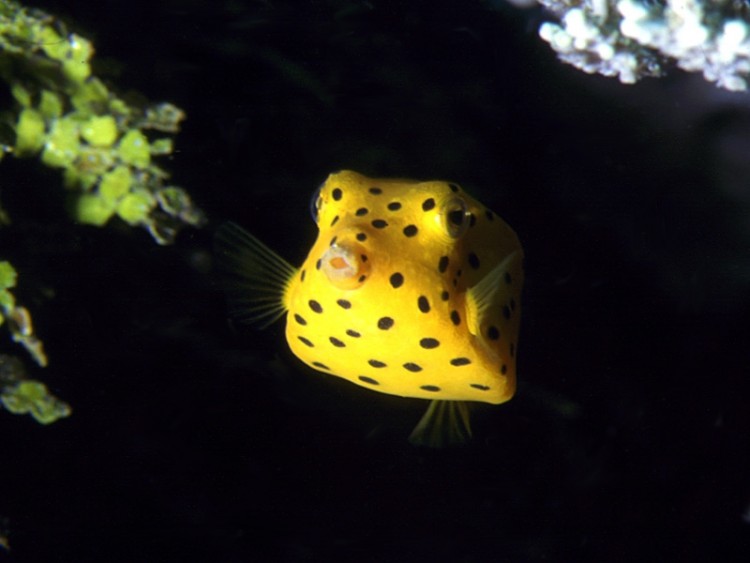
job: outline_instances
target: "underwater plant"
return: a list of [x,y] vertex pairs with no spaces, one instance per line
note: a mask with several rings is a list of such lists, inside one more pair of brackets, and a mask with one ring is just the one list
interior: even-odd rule
[[[8,86],[15,106],[0,113],[0,157],[37,158],[42,165],[61,171],[73,221],[100,227],[117,218],[129,225],[144,227],[159,245],[172,243],[181,226],[202,226],[205,217],[184,190],[168,183],[169,174],[154,161],[173,152],[172,138],[186,114],[171,103],[144,104],[121,96],[92,73],[93,44],[77,33],[69,33],[64,23],[47,13],[25,7],[11,0],[0,0],[0,80]],[[47,423],[70,414],[70,408],[50,395],[44,385],[26,377],[22,363],[11,356],[0,356],[0,404],[12,413],[30,413],[38,422]],[[47,365],[42,343],[35,334],[28,310],[17,304],[11,291],[17,282],[17,272],[9,261],[0,261],[0,324],[4,321],[13,340],[23,345],[40,367]],[[11,222],[0,203],[0,229]]]

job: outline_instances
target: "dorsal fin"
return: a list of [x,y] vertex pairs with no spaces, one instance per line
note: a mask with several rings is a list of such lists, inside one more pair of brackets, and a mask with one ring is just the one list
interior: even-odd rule
[[215,235],[214,244],[217,267],[223,278],[222,282],[227,293],[230,315],[240,322],[249,324],[260,329],[265,328],[280,318],[286,312],[285,293],[297,270],[282,258],[252,235],[234,223],[228,222],[220,226]]
[[518,250],[509,255],[486,275],[474,286],[469,289],[467,293],[466,305],[467,309],[467,325],[470,332],[474,335],[479,334],[481,322],[488,308],[493,302],[496,296],[497,292],[501,286],[501,282],[506,273],[509,272],[514,261],[518,255]]

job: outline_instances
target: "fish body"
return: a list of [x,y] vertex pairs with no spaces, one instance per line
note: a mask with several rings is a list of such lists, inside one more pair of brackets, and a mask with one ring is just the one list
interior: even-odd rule
[[286,313],[286,338],[293,353],[311,368],[343,378],[368,389],[394,395],[452,402],[475,401],[498,404],[511,399],[515,390],[523,252],[517,235],[499,216],[479,203],[456,184],[440,181],[423,182],[403,179],[372,179],[352,171],[332,173],[314,196],[311,207],[320,232],[303,265],[296,270],[236,226],[219,231],[219,252],[237,276],[235,310],[251,322],[270,321]]

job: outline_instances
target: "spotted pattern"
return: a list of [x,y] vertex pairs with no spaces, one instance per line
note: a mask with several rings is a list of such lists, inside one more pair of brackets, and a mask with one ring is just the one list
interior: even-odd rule
[[441,273],[445,273],[448,267],[449,263],[449,257],[447,256],[443,256],[439,259],[438,266],[438,271]]
[[403,230],[404,235],[408,237],[412,237],[416,235],[418,232],[418,228],[414,225],[407,225]]
[[[524,273],[517,265],[498,275],[498,298],[493,298],[486,318],[475,319],[465,310],[466,293],[511,252],[503,238],[510,231],[499,216],[477,204],[455,184],[439,183],[418,190],[410,187],[405,192],[394,182],[353,184],[343,181],[322,186],[317,215],[321,240],[292,283],[300,297],[290,297],[288,336],[296,342],[294,351],[313,367],[377,390],[398,395],[453,400],[458,395],[470,400],[501,402],[508,399],[513,389],[519,298]],[[362,284],[326,289],[327,264],[322,263],[327,247],[346,248],[355,241],[363,246],[353,245],[360,270],[353,279]]]
[[394,320],[390,317],[382,317],[378,320],[377,324],[378,328],[382,330],[387,330],[391,328],[394,324]]
[[429,302],[429,301],[426,296],[422,295],[418,297],[418,306],[419,310],[423,313],[429,313],[431,309]]

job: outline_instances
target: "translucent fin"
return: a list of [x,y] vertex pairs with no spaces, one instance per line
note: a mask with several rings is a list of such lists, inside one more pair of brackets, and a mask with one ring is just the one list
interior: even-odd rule
[[446,446],[463,444],[471,438],[471,433],[468,403],[459,401],[441,401],[433,400],[408,439],[412,444],[426,447],[439,448]]
[[505,274],[510,271],[510,267],[519,254],[517,250],[508,256],[479,281],[476,285],[470,288],[467,295],[467,325],[471,334],[478,335],[481,321],[490,305],[492,304],[498,290],[502,286],[501,282]]
[[265,328],[280,318],[287,311],[284,299],[286,290],[297,270],[257,239],[236,224],[230,222],[222,224],[216,232],[214,242],[216,261],[228,299],[230,315],[240,322],[246,323],[260,329]]

